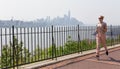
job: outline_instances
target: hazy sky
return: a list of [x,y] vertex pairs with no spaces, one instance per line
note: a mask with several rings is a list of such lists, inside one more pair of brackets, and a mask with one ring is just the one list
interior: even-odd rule
[[70,10],[71,12],[71,16],[76,18],[80,21],[84,22],[86,24],[96,24],[98,21],[98,16],[100,15],[104,15],[105,17],[105,21],[109,24],[120,24],[120,0],[0,0],[0,20],[7,20],[12,18],[13,17],[15,18],[13,19],[26,20],[24,21],[29,20],[34,20],[40,18],[45,18],[46,16],[50,16],[52,18],[59,16],[62,17]]

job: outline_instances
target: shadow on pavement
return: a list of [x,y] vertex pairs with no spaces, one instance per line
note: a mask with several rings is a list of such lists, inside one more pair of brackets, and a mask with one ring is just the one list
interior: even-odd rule
[[100,61],[110,61],[120,63],[120,60],[117,60],[111,57],[107,57],[110,59],[100,59]]

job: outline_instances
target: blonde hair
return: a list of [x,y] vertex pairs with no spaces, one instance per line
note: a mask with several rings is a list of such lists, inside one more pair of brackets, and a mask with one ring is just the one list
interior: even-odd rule
[[99,15],[99,19],[103,19],[105,17],[101,15],[100,17]]

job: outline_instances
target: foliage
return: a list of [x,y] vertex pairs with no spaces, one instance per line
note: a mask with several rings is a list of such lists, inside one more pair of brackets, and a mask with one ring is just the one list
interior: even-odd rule
[[30,55],[30,54],[26,48],[23,48],[23,43],[22,42],[18,42],[17,38],[14,37],[14,46],[13,43],[9,42],[11,43],[8,45],[4,45],[2,49],[1,63],[1,67],[4,67],[2,68],[12,66],[14,65],[12,64],[17,65],[23,63],[25,63],[26,59],[29,59],[26,57]]

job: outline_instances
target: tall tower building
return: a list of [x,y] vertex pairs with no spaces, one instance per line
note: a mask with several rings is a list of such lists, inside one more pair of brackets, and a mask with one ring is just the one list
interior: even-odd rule
[[69,9],[68,14],[68,18],[67,23],[70,24],[71,18],[71,13]]
[[69,9],[68,13],[68,17],[70,20],[71,16],[71,13]]

